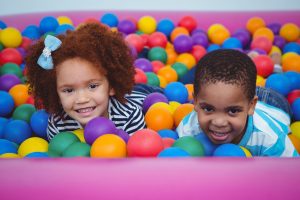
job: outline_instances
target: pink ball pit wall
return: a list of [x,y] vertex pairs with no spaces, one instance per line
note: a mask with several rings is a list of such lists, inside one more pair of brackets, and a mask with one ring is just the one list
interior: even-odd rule
[[[13,199],[44,199],[136,199],[147,200],[170,199],[174,200],[213,199],[223,200],[232,199],[299,199],[300,163],[300,158],[219,158],[208,157],[204,158],[179,158],[173,159],[169,158],[144,158],[110,159],[73,158],[65,159],[0,159],[0,199],[6,200]],[[226,26],[229,30],[233,31],[239,28],[244,28],[248,19],[255,16],[262,17],[266,23],[283,23],[291,22],[300,25],[300,11],[256,12],[140,12],[111,11],[121,19],[129,17],[137,19],[146,15],[153,16],[157,21],[164,18],[170,18],[176,23],[184,16],[189,15],[195,17],[198,21],[198,28],[205,29],[215,23],[220,23]],[[87,19],[92,17],[98,19],[105,13],[110,11],[79,11],[77,12],[60,12],[28,14],[9,16],[0,16],[1,20],[9,26],[22,30],[27,26],[31,24],[39,25],[40,20],[46,16],[67,16],[72,20],[75,26]]]

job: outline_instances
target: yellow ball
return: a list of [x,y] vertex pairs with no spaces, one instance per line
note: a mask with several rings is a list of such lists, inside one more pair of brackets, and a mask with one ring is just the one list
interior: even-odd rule
[[149,109],[152,108],[157,108],[155,107],[162,108],[166,108],[172,115],[174,111],[173,110],[169,104],[164,102],[156,102],[158,103],[153,103],[155,104],[151,105]]
[[149,16],[144,16],[140,18],[138,22],[138,29],[142,32],[147,34],[151,34],[151,33],[155,32],[157,26],[157,22],[156,21],[153,17]]
[[165,88],[168,83],[166,79],[162,76],[161,75],[157,75],[157,77],[158,77],[160,82],[160,86],[161,88]]
[[257,75],[256,86],[259,86],[264,87],[266,82],[266,78],[265,80],[262,76]]
[[250,151],[244,147],[240,146],[240,147],[244,152],[247,158],[248,157],[252,157],[252,155]]
[[45,140],[41,138],[37,137],[32,137],[27,139],[21,143],[18,150],[18,154],[22,157],[24,157],[29,154],[35,152],[47,152],[48,150],[48,142]]
[[291,129],[292,134],[296,136],[296,137],[300,139],[300,121],[295,121],[297,122],[293,122],[290,127]]
[[169,104],[172,110],[172,113],[174,113],[177,108],[181,105],[179,102],[175,101],[170,101]]
[[282,52],[280,48],[274,45],[273,45],[269,53],[269,55],[271,55],[275,53],[279,53],[277,54],[282,55]]
[[59,25],[66,24],[73,25],[73,23],[71,19],[69,17],[65,16],[59,16],[58,18],[57,16],[57,20],[59,24]]
[[274,34],[272,30],[266,27],[263,27],[258,29],[254,32],[253,36],[253,40],[254,39],[258,37],[262,37],[261,36],[268,38],[272,43],[274,40]]
[[209,38],[212,43],[220,45],[223,44],[224,41],[230,37],[230,33],[228,29],[224,28],[222,29],[218,29],[212,32],[209,36]]
[[15,28],[11,27],[7,27],[1,31],[1,43],[6,47],[16,48],[17,47],[22,43],[22,36],[19,30]]
[[225,26],[221,24],[220,24],[216,23],[218,24],[213,24],[209,27],[207,32],[208,36],[211,36],[213,32],[217,31],[215,30],[220,30],[221,28],[221,30],[225,29]]
[[300,36],[300,32],[299,28],[296,24],[292,23],[287,23],[285,24],[281,27],[281,28],[279,33],[281,37],[282,37],[289,42],[296,41]]
[[21,158],[18,154],[12,153],[3,153],[5,154],[1,154],[0,157],[1,158]]
[[84,136],[84,130],[82,129],[79,129],[72,131],[79,139],[81,142],[86,143]]
[[196,60],[194,56],[192,54],[188,53],[183,53],[179,55],[178,55],[176,59],[176,62],[178,62],[182,63],[187,66],[187,67],[189,70],[195,66],[196,64]]

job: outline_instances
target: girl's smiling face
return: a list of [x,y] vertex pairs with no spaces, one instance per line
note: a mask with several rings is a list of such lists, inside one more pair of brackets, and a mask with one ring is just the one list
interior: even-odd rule
[[202,86],[197,97],[195,97],[195,109],[197,113],[198,117],[199,124],[201,128],[210,139],[213,143],[217,144],[232,143],[238,144],[245,132],[247,124],[248,115],[253,115],[255,106],[257,101],[257,96],[249,102],[242,87],[238,85],[232,84],[228,84],[221,82],[216,83],[208,84]]
[[91,63],[85,60],[78,58],[74,58],[66,60],[57,66],[57,91],[63,108],[66,113],[71,117],[79,122],[83,126],[85,126],[87,122],[96,117],[101,116],[108,117],[108,113],[109,97],[114,95],[114,90],[110,88],[109,83],[105,75],[100,72],[98,68]]

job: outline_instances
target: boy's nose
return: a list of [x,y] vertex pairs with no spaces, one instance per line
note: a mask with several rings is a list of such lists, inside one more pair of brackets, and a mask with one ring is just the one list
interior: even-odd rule
[[219,116],[217,117],[216,117],[212,120],[212,124],[215,126],[220,127],[225,126],[229,123],[228,122],[225,117]]

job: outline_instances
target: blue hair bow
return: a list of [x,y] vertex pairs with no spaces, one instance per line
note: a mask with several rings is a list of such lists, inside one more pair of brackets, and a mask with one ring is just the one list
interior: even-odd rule
[[43,68],[47,70],[53,69],[53,60],[51,56],[51,52],[54,51],[59,48],[62,42],[57,38],[56,37],[51,35],[47,35],[44,41],[45,46],[42,53],[38,59],[37,63]]

